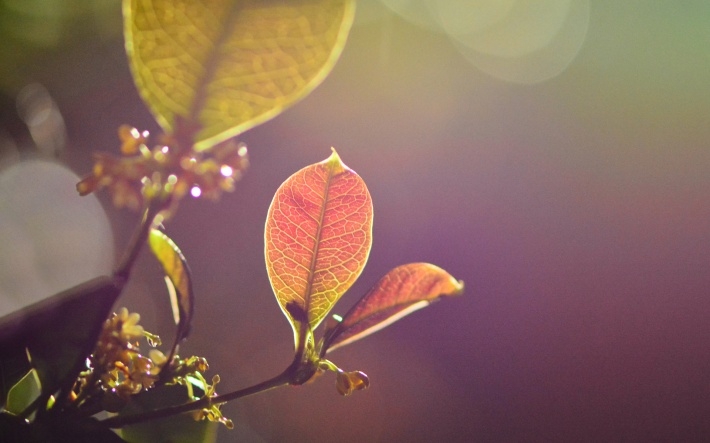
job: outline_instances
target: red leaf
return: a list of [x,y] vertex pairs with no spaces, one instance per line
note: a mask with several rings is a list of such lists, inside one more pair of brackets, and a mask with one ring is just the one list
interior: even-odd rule
[[[265,227],[265,253],[267,270],[274,292],[282,310],[292,325],[297,345],[301,335],[302,327],[316,328],[336,302],[358,277],[364,267],[371,247],[373,214],[371,198],[364,182],[356,173],[343,164],[334,149],[332,155],[324,161],[304,168],[294,174],[279,187],[270,206]],[[301,311],[306,315],[293,315]]]
[[325,337],[321,355],[371,334],[387,326],[412,312],[427,306],[441,297],[461,294],[463,290],[463,282],[455,279],[447,272],[437,266],[426,263],[411,263],[394,268],[388,273],[364,296],[356,303],[340,322],[325,331]]

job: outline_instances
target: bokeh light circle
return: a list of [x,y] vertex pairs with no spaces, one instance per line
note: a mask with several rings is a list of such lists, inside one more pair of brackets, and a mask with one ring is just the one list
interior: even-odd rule
[[589,24],[590,9],[589,0],[380,0],[382,4],[405,20],[430,31],[447,35],[463,56],[479,69],[499,79],[515,83],[532,84],[548,80],[562,73],[576,57],[584,42]]
[[[486,6],[490,0],[481,1],[449,0],[439,3],[438,9],[441,17],[449,17],[446,21],[441,20],[446,33],[460,43],[480,53],[509,58],[521,57],[543,49],[548,46],[557,35],[566,21],[569,14],[570,4],[573,0],[529,0],[507,1],[507,7],[494,11],[495,22],[480,31],[472,26],[468,33],[460,20],[455,28],[446,25],[451,23],[453,17],[467,18],[475,15],[479,5]],[[458,2],[458,9],[450,6],[447,10],[443,5],[451,5]],[[481,7],[482,11],[491,11],[491,7]],[[462,11],[470,11],[465,16]],[[469,8],[463,5],[470,3]]]
[[[551,25],[549,34],[540,33],[537,24],[526,27],[510,27],[502,24],[491,30],[491,36],[480,36],[472,37],[464,44],[460,38],[451,38],[461,54],[475,66],[490,75],[509,82],[525,84],[535,84],[551,79],[564,72],[580,51],[586,38],[589,23],[590,7],[588,0],[570,0],[564,19],[558,24],[560,10],[548,10],[555,17],[544,21]],[[524,39],[517,34],[524,29],[532,30],[530,43],[523,43]],[[507,39],[500,34],[504,28],[514,36]],[[513,13],[512,23],[517,23],[521,18]],[[511,42],[506,51],[504,42]],[[538,20],[531,14],[530,20]]]
[[94,196],[80,197],[76,191],[75,185],[79,178],[64,166],[48,161],[32,160],[18,163],[0,171],[0,277],[0,316],[4,315],[63,290],[98,276],[110,273],[113,263],[114,246],[109,221],[99,202]]

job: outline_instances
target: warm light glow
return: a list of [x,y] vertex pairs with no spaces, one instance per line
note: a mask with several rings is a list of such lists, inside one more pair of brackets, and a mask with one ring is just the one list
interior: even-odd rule
[[522,57],[549,46],[551,42],[558,34],[569,15],[572,0],[539,0],[535,2],[517,1],[495,19],[495,23],[481,32],[473,34],[454,33],[447,29],[447,33],[459,42],[480,53],[498,57],[513,58]]
[[220,173],[225,177],[229,177],[233,175],[233,168],[227,165],[223,165],[220,170]]
[[540,4],[532,5],[526,2],[516,2],[506,17],[494,26],[480,34],[461,35],[448,34],[459,50],[475,67],[497,78],[511,82],[526,84],[538,83],[552,78],[564,72],[577,55],[586,39],[590,11],[588,0],[546,0]]
[[380,0],[383,4],[406,20],[433,32],[446,34],[466,59],[478,68],[492,76],[510,82],[528,84],[539,83],[561,74],[576,56],[585,40],[589,19],[589,0],[478,0],[474,2],[467,0]]
[[429,10],[434,14],[442,28],[450,35],[476,35],[484,33],[501,23],[510,13],[517,0],[478,0],[474,2],[467,0],[439,0],[432,1],[427,5]]
[[161,152],[165,154],[167,154],[169,150],[169,147],[168,146],[164,146],[161,148]]
[[192,196],[196,198],[200,196],[201,194],[201,190],[199,187],[195,186],[194,187],[190,189],[192,190],[190,192]]

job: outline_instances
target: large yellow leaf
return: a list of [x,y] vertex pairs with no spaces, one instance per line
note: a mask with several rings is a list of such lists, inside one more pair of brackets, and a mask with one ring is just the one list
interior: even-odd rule
[[205,149],[218,142],[238,134],[277,115],[285,108],[306,95],[321,82],[332,68],[343,48],[354,14],[354,0],[124,0],[126,49],[137,88],[159,123],[168,132],[175,132],[178,120],[191,127],[196,125],[200,128],[195,140],[197,150]]

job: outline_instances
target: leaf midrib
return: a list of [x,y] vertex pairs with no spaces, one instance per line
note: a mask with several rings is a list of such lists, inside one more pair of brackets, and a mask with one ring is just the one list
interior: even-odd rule
[[311,258],[311,262],[308,269],[309,273],[304,295],[304,300],[306,304],[305,309],[307,315],[309,327],[312,321],[310,309],[315,271],[318,255],[320,248],[321,239],[328,200],[331,183],[334,176],[333,167],[328,163],[326,167],[327,169],[328,175],[325,181],[325,186],[323,196],[323,202],[317,222],[318,222],[317,230],[315,236],[315,242],[313,254]]

